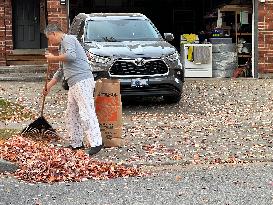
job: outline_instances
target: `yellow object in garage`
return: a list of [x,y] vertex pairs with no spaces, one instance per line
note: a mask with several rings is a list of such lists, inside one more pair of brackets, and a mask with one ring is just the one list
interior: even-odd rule
[[188,43],[192,43],[197,39],[197,35],[195,34],[183,34],[182,37],[186,39]]
[[188,53],[187,57],[188,61],[193,61],[193,46],[189,46],[188,51]]
[[[183,33],[182,38],[186,39],[187,43],[194,43],[194,41],[196,41],[198,36],[195,34],[184,34]],[[193,46],[189,46],[188,51],[187,60],[192,62],[193,60]]]

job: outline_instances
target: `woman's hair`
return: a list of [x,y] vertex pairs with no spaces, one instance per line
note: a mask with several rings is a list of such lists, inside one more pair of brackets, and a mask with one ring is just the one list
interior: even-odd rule
[[45,35],[46,35],[53,32],[63,32],[61,28],[60,29],[59,25],[55,24],[48,24],[45,29],[44,31]]

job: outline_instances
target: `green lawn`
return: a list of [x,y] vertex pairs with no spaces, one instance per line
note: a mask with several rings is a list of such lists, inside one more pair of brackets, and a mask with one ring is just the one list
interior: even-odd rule
[[0,98],[0,121],[18,120],[22,120],[31,119],[31,118],[33,115],[32,113],[23,106],[15,103],[10,102],[4,99]]
[[7,139],[13,135],[16,134],[20,133],[20,130],[14,129],[0,129],[0,140],[3,140]]
[[[27,109],[23,106],[15,103],[13,103],[2,98],[0,98],[0,120],[1,122],[5,122],[7,125],[9,122],[10,121],[21,121],[30,119],[33,117],[33,113]],[[10,137],[15,134],[19,133],[20,131],[21,130],[11,129],[6,129],[0,128],[0,140],[6,139]]]

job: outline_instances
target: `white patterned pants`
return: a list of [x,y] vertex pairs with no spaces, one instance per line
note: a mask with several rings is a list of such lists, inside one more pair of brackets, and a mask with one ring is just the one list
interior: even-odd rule
[[69,140],[72,147],[78,147],[82,145],[83,141],[84,133],[89,141],[91,147],[98,146],[102,144],[102,139],[98,119],[95,112],[95,109],[93,93],[95,85],[94,79],[86,79],[81,81],[70,87],[69,86],[67,107],[65,116],[66,118],[66,126],[68,133]]

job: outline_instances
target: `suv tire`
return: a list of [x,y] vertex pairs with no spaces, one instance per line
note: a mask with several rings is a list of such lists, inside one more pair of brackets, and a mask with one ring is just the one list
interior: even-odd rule
[[163,97],[165,102],[173,104],[171,103],[179,103],[179,102],[181,99],[181,95],[172,95],[170,96],[165,96]]

